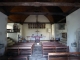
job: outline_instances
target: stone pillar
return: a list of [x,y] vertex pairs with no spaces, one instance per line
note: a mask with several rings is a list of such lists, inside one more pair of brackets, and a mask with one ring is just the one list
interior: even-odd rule
[[55,41],[56,35],[55,28],[56,30],[55,24],[52,24],[52,36],[54,39]]

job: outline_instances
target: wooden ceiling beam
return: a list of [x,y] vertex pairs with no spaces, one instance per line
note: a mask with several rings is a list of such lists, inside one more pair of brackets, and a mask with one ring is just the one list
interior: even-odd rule
[[68,14],[56,12],[9,12],[10,14],[8,15],[59,15],[66,16]]
[[[0,11],[5,14],[8,16],[8,12],[5,7],[0,6],[0,10],[1,9]],[[1,11],[1,10],[2,10],[3,11]]]
[[67,6],[76,7],[80,7],[80,3],[62,3],[50,2],[0,2],[0,6],[38,6],[36,7],[41,6]]
[[68,15],[78,9],[80,9],[78,7],[74,7],[65,13]]
[[9,20],[14,23],[16,22],[8,17],[8,21]]
[[60,23],[65,20],[66,20],[66,17],[62,19],[57,22]]
[[12,21],[7,23],[20,23],[22,25],[23,22],[17,22],[8,17],[8,22],[9,20]]
[[[66,14],[68,14],[66,16],[78,9],[77,7],[73,7],[73,8],[69,10]],[[58,23],[60,23],[65,20],[66,20],[66,17],[64,17],[64,18],[58,21]]]
[[[14,22],[16,23],[27,24],[31,24],[32,23],[37,24],[37,22]],[[39,24],[51,24],[51,22],[39,22]],[[52,22],[52,24],[53,24],[53,23]]]

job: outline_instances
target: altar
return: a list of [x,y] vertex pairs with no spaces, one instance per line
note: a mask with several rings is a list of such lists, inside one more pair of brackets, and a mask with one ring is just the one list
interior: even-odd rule
[[39,41],[43,39],[44,40],[46,36],[42,36],[41,34],[41,36],[37,35],[34,36],[32,33],[32,36],[27,36],[28,41],[30,38],[30,40],[34,40],[36,42],[41,42]]

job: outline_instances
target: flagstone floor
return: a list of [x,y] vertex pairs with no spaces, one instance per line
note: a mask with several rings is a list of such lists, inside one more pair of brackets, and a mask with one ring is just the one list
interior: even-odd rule
[[45,57],[43,57],[41,44],[37,45],[36,43],[33,48],[33,52],[31,56],[30,55],[29,60],[47,60],[47,58]]

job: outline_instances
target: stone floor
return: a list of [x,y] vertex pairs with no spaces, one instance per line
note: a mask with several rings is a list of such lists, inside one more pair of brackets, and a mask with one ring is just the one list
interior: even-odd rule
[[31,56],[30,55],[29,60],[47,60],[47,58],[45,57],[43,57],[42,52],[42,48],[40,43],[39,45],[35,44],[33,48],[33,52]]

